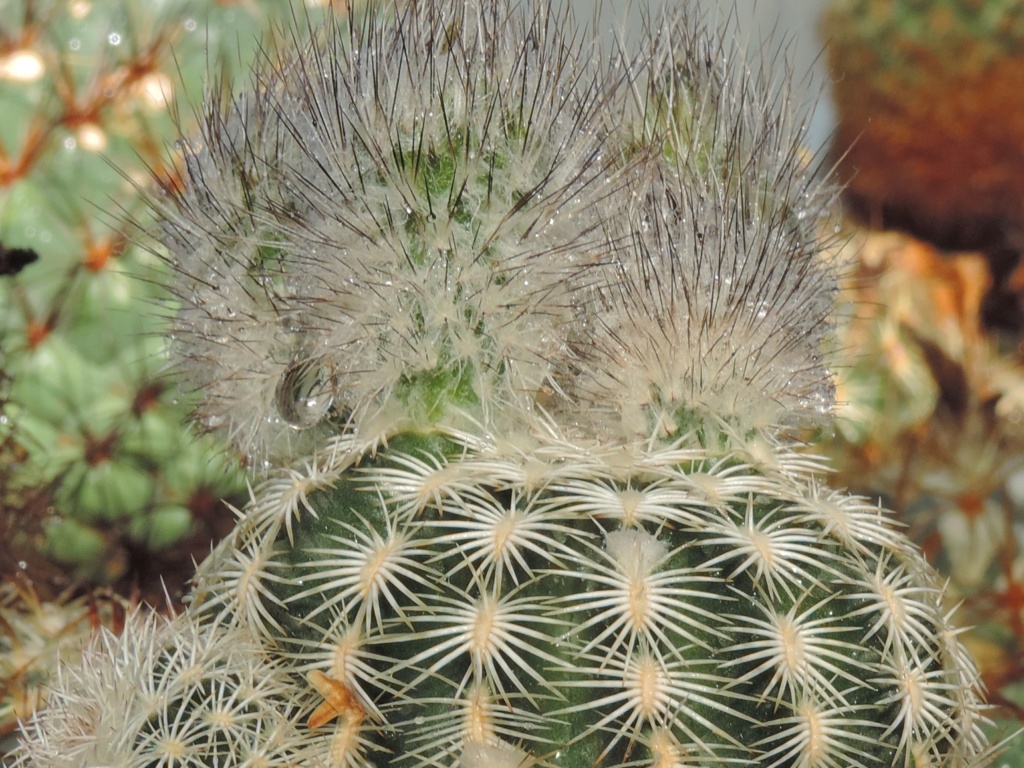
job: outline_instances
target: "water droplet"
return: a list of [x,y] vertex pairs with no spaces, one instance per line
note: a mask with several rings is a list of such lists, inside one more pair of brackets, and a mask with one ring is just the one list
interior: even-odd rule
[[200,421],[205,428],[213,430],[225,425],[226,420],[224,416],[215,414],[208,414],[201,417]]
[[325,365],[323,359],[315,358],[295,363],[285,371],[278,385],[275,397],[275,404],[278,412],[282,418],[291,428],[299,430],[306,429],[317,425],[326,417],[332,406],[337,384],[336,378]]
[[93,123],[86,123],[81,126],[76,133],[76,141],[85,149],[91,151],[101,151],[107,146],[107,138],[105,133],[100,127]]
[[121,37],[119,33],[113,32],[108,35],[108,41],[110,45],[114,46],[118,46],[121,41]]

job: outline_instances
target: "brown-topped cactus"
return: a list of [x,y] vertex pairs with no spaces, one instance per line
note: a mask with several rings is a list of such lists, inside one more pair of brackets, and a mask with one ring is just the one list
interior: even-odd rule
[[836,0],[825,14],[822,31],[827,48],[838,121],[833,147],[852,208],[872,225],[899,226],[947,247],[1019,252],[1024,245],[1024,183],[1019,170],[1024,164],[1024,109],[1018,96],[1024,73],[1024,2],[1008,0]]

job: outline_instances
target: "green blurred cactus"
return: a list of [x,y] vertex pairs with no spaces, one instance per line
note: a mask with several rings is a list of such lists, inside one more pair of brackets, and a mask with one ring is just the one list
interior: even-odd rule
[[[411,766],[607,768],[750,765],[778,768],[981,766],[991,761],[977,671],[959,641],[932,570],[877,506],[822,486],[823,463],[795,450],[787,430],[828,421],[834,400],[827,357],[836,277],[821,252],[820,224],[834,193],[802,160],[802,123],[788,90],[744,63],[730,37],[677,10],[653,21],[639,53],[605,53],[548,4],[437,1],[383,4],[318,27],[315,40],[258,67],[250,92],[208,101],[200,133],[185,146],[185,179],[152,200],[175,281],[174,355],[200,397],[197,418],[227,434],[267,472],[235,529],[200,567],[178,641],[111,643],[57,693],[64,705],[32,723],[15,766],[113,764]],[[179,665],[173,647],[238,650],[265,674],[251,678],[206,662]],[[248,693],[245,723],[237,723],[235,689]]]
[[[209,64],[219,59],[237,66],[254,55],[256,36],[270,21],[260,5],[200,7],[183,1],[138,5],[118,0],[70,2],[7,0],[0,2],[0,124],[0,240],[5,250],[37,255],[35,262],[10,266],[0,278],[0,344],[9,385],[0,423],[4,447],[2,537],[11,561],[48,559],[70,570],[73,578],[106,584],[142,569],[152,578],[151,555],[198,537],[200,552],[213,537],[230,529],[231,514],[219,500],[245,498],[239,463],[208,438],[198,438],[184,425],[191,405],[166,374],[166,321],[153,313],[154,304],[167,298],[165,270],[136,240],[128,219],[144,215],[137,187],[153,172],[169,181],[178,173],[163,153],[180,131],[173,115],[188,112],[188,99],[199,100]],[[45,581],[47,567],[34,572]]]

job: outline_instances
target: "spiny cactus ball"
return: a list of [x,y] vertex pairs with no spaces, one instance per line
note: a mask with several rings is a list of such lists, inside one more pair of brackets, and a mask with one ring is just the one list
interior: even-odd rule
[[340,438],[319,467],[268,482],[237,533],[201,570],[197,610],[238,617],[305,673],[326,701],[308,725],[330,732],[342,765],[447,766],[456,756],[466,768],[536,764],[580,768],[633,765],[894,766],[976,766],[984,748],[975,669],[957,640],[929,568],[872,504],[823,488],[797,454],[774,450],[770,465],[741,450],[709,451],[692,431],[670,446],[623,448],[548,439],[516,448],[470,434],[437,431],[397,435],[375,449]]
[[258,642],[243,629],[212,624],[201,627],[185,617],[170,619],[135,610],[119,635],[104,628],[84,651],[80,665],[59,668],[51,698],[27,728],[15,765],[70,768],[81,766],[207,766],[300,765],[311,739],[295,727],[290,716],[306,703],[301,692],[276,663],[266,658]]
[[234,531],[199,569],[187,616],[198,625],[249,633],[320,703],[288,716],[310,740],[310,765],[495,768],[756,765],[777,768],[979,766],[987,760],[977,673],[956,639],[931,570],[876,506],[823,487],[818,464],[787,444],[785,427],[826,419],[833,399],[826,359],[835,276],[820,256],[819,220],[833,193],[801,159],[801,119],[787,90],[742,62],[738,47],[685,12],[659,16],[636,55],[589,38],[545,3],[427,1],[387,4],[329,22],[283,63],[265,62],[246,94],[209,103],[202,133],[185,147],[185,183],[154,202],[164,221],[158,233],[177,274],[175,352],[205,398],[197,416],[234,436],[265,474]]

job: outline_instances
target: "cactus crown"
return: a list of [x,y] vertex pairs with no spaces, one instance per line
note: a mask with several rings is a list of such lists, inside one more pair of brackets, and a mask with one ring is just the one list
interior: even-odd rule
[[553,415],[591,437],[670,437],[711,414],[745,431],[827,412],[832,396],[823,356],[833,278],[816,258],[818,214],[831,192],[813,179],[798,156],[799,122],[787,116],[788,93],[768,86],[766,74],[735,71],[733,47],[677,17],[652,36],[642,56],[599,63],[596,45],[570,36],[568,22],[541,3],[533,13],[509,13],[503,2],[387,4],[327,25],[293,62],[264,62],[249,93],[208,104],[200,137],[185,146],[186,184],[161,201],[162,238],[178,276],[176,348],[194,385],[203,392],[202,423],[228,430],[255,458],[296,455],[343,426],[377,433],[430,424],[514,433]]

